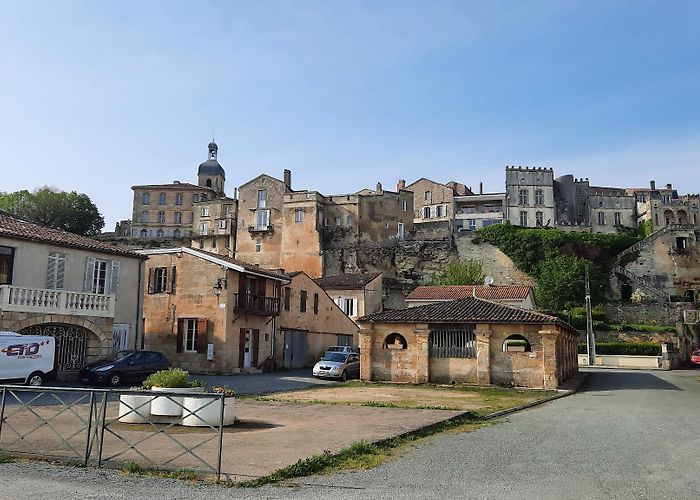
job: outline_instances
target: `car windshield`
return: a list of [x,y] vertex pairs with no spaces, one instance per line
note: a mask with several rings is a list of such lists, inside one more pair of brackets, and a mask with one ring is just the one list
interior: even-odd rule
[[324,361],[337,362],[341,363],[345,362],[346,358],[347,358],[347,354],[334,352],[327,352],[324,356]]

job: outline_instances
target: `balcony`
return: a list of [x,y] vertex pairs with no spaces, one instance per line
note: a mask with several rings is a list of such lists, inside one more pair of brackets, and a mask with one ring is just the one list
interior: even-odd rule
[[41,289],[6,285],[0,285],[0,309],[4,311],[16,311],[41,314],[59,314],[114,318],[115,296],[60,290]]
[[280,309],[280,298],[269,297],[247,293],[242,294],[236,293],[234,295],[234,309],[236,312],[240,312],[257,315],[272,316],[279,315]]
[[258,226],[254,226],[252,225],[248,226],[248,231],[251,233],[258,233],[273,232],[273,228],[274,229],[272,224],[267,224],[269,225]]

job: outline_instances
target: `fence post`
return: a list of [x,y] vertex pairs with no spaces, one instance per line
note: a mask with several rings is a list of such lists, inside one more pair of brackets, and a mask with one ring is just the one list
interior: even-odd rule
[[99,434],[98,447],[98,456],[97,467],[100,468],[101,466],[103,446],[104,432],[105,425],[106,421],[106,409],[108,393],[106,390],[103,394],[103,398],[101,404],[101,416],[99,413],[97,417],[97,421],[100,430]]
[[221,477],[222,457],[223,435],[223,426],[225,411],[226,396],[225,391],[220,394],[220,412],[218,443],[217,470],[217,482],[219,482]]
[[6,399],[7,387],[3,387],[2,395],[0,403],[0,435],[1,437],[4,418],[4,414],[5,406]]
[[90,411],[88,421],[87,430],[86,445],[85,454],[84,465],[87,466],[89,458],[91,451],[91,437],[92,423],[94,411],[93,412],[94,402],[94,391],[90,391]]

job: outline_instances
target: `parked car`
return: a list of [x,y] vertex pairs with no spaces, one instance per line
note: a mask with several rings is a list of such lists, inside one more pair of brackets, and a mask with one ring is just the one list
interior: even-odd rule
[[331,352],[326,352],[323,358],[313,368],[313,375],[318,378],[329,378],[338,379],[342,381],[346,381],[350,378],[359,378],[360,364],[360,359],[359,354],[355,353]]
[[352,346],[331,346],[326,349],[326,353],[338,352],[343,353],[359,353],[359,349]]
[[21,335],[15,332],[0,332],[0,381],[11,382],[16,381],[27,385],[38,386],[44,385],[46,381],[53,379],[55,375],[54,363],[55,353],[55,338],[50,336]]
[[79,373],[80,381],[92,384],[105,384],[115,387],[126,383],[141,382],[151,374],[169,368],[171,364],[165,355],[159,352],[151,351],[120,351],[110,358],[91,363],[82,368]]
[[693,351],[690,357],[690,362],[691,364],[696,366],[700,366],[700,350],[697,350]]

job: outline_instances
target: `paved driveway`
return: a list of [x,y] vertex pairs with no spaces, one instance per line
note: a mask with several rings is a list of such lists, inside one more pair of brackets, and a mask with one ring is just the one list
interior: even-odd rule
[[[329,496],[355,499],[444,498],[695,498],[700,490],[700,441],[697,424],[700,407],[700,382],[694,379],[700,372],[661,372],[597,370],[592,372],[585,392],[506,417],[501,423],[467,434],[445,434],[422,444],[396,461],[368,471],[309,478],[299,482],[299,488],[269,487],[256,490],[225,489],[144,478],[131,479],[106,471],[55,469],[45,465],[0,465],[0,475],[7,479],[5,493],[11,497],[42,498],[49,492],[53,498],[89,497],[94,494],[106,498],[132,498],[137,495],[165,498],[317,498]],[[108,480],[111,489],[103,489]]]

